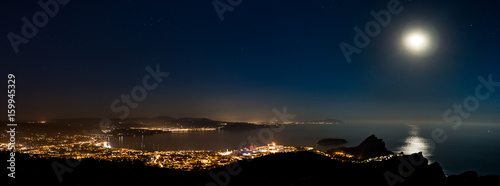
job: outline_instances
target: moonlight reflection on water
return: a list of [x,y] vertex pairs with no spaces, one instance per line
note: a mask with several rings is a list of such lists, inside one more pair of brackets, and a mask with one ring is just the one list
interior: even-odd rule
[[405,140],[405,144],[399,148],[399,151],[404,152],[404,154],[411,154],[421,152],[423,153],[424,157],[428,158],[430,162],[431,161],[429,157],[433,155],[432,152],[432,146],[428,139],[426,139],[420,136],[420,129],[417,125],[413,125],[412,124],[408,125],[410,127],[409,131],[409,135]]

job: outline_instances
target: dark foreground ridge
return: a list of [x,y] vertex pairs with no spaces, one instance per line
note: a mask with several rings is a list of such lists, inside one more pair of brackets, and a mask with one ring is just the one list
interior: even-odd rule
[[[490,183],[500,183],[500,176],[478,176],[476,172],[466,172],[460,175],[446,177],[438,163],[433,163],[429,165],[427,160],[417,154],[401,156],[384,161],[365,163],[346,163],[333,160],[328,157],[308,151],[303,151],[292,153],[280,153],[257,158],[249,161],[245,160],[222,167],[207,171],[183,171],[151,167],[147,167],[141,161],[127,162],[117,162],[101,161],[90,159],[83,160],[80,164],[62,175],[63,181],[60,183],[52,166],[56,161],[66,166],[66,159],[51,159],[29,158],[24,155],[16,155],[16,179],[9,179],[8,182],[18,185],[20,184],[55,185],[61,184],[66,185],[108,185],[127,184],[154,185],[158,184],[165,185],[208,185],[246,185],[367,185],[378,185],[385,186],[389,185],[386,179],[387,171],[403,178],[394,185],[491,185]],[[402,166],[402,162],[410,162],[416,161],[423,162],[416,166],[407,167]],[[7,159],[9,154],[2,152],[1,159]],[[411,174],[402,176],[398,174],[400,170]],[[229,168],[236,171],[228,173]],[[410,173],[408,168],[413,169]]]

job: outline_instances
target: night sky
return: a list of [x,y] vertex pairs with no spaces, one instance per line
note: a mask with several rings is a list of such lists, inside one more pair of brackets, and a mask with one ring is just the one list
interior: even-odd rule
[[[174,117],[204,117],[221,120],[240,121],[269,121],[273,115],[272,109],[287,106],[289,113],[297,115],[296,120],[317,120],[333,118],[349,121],[366,120],[443,121],[443,112],[456,104],[462,104],[466,96],[473,96],[479,83],[478,75],[487,79],[490,73],[494,82],[500,82],[500,14],[498,1],[438,1],[400,0],[402,11],[397,15],[392,14],[390,23],[381,30],[360,53],[351,55],[352,62],[348,63],[339,46],[342,41],[352,45],[356,34],[354,27],[364,28],[367,23],[374,20],[370,12],[386,10],[389,0],[371,1],[282,0],[264,1],[245,0],[233,7],[225,0],[221,0],[222,4],[231,6],[234,10],[225,12],[223,22],[219,17],[211,0],[197,1],[92,1],[72,0],[63,6],[58,4],[60,10],[25,44],[20,44],[16,55],[8,37],[9,31],[22,36],[23,16],[32,21],[33,14],[43,9],[34,1],[0,1],[1,40],[0,49],[3,76],[13,72],[16,77],[16,109],[18,119],[36,120],[75,117],[119,117],[123,112],[113,112],[109,105],[122,94],[130,94],[134,87],[141,85],[147,73],[147,65],[154,69],[159,64],[161,71],[171,73],[154,89],[148,91],[145,99],[137,104],[127,117],[154,117],[164,115]],[[426,30],[434,30],[430,41],[436,50],[424,56],[412,55],[401,45],[406,28],[424,25]],[[487,98],[479,101],[479,106],[465,121],[500,122],[500,87]]]

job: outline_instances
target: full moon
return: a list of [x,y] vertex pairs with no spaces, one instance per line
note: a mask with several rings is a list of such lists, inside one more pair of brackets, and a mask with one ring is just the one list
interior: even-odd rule
[[415,33],[411,33],[407,35],[404,42],[408,49],[415,52],[420,52],[426,49],[427,48],[429,43],[428,39],[425,34],[424,34],[416,32]]
[[427,24],[421,24],[419,25],[414,25],[404,30],[402,37],[402,45],[405,50],[411,55],[416,56],[427,56],[435,52],[438,44],[438,38],[437,31],[431,26]]

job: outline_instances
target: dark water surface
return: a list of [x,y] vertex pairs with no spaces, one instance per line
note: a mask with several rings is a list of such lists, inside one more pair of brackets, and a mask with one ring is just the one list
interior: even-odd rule
[[[375,134],[379,138],[384,140],[388,149],[394,152],[403,152],[407,154],[421,151],[431,162],[439,161],[446,174],[458,174],[467,170],[477,170],[481,175],[494,174],[500,175],[500,124],[486,124],[464,123],[454,131],[450,125],[440,124],[424,124],[402,123],[388,124],[350,123],[345,125],[287,125],[281,130],[260,129],[247,131],[200,131],[180,133],[167,133],[145,136],[131,136],[117,137],[111,141],[112,147],[120,147],[149,150],[216,150],[237,149],[240,144],[244,145],[252,143],[256,145],[262,145],[272,141],[278,144],[297,146],[309,146],[324,150],[330,148],[315,145],[316,141],[325,138],[343,138],[349,142],[343,146],[356,146],[371,134]],[[448,137],[443,143],[436,143],[432,138],[432,131],[436,128],[442,128]]]

